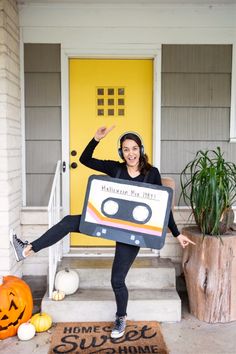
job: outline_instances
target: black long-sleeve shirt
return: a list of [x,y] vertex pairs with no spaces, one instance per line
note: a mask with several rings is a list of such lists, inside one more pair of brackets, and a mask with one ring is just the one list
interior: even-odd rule
[[[141,174],[134,178],[129,175],[127,169],[125,162],[121,163],[113,160],[102,160],[93,158],[93,153],[95,149],[99,142],[98,142],[93,138],[88,144],[84,150],[80,157],[80,162],[84,165],[92,169],[106,174],[112,177],[116,177],[118,171],[121,170],[119,178],[127,180],[130,180],[138,182],[143,182],[145,177],[145,176]],[[156,167],[152,167],[149,171],[147,183],[159,185],[162,185],[161,181],[161,177],[159,171]],[[177,237],[180,233],[174,220],[172,210],[170,214],[168,226],[172,233],[174,237]]]

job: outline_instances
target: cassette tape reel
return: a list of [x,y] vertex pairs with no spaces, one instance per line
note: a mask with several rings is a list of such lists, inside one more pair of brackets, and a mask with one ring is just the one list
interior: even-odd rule
[[86,194],[80,225],[80,232],[91,236],[104,238],[141,247],[150,248],[161,249],[164,245],[172,199],[173,192],[171,188],[144,183],[136,182],[114,178],[102,175],[92,175],[89,179]]

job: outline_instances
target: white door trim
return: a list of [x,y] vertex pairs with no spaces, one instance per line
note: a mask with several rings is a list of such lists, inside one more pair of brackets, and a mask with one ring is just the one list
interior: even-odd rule
[[[69,58],[106,58],[122,59],[126,58],[139,59],[154,59],[154,63],[153,96],[153,165],[158,167],[160,170],[161,142],[161,67],[161,45],[153,54],[153,50],[149,53],[144,49],[145,54],[136,55],[131,55],[128,53],[119,53],[112,55],[105,53],[91,55],[91,53],[88,55],[82,54],[75,50],[70,50],[61,48],[61,116],[62,138],[62,162],[65,162],[66,166],[66,170],[62,175],[62,200],[63,214],[66,215],[70,213],[70,191],[69,168]],[[65,237],[63,241],[63,249],[64,253],[68,253],[70,249],[70,242],[69,237]]]

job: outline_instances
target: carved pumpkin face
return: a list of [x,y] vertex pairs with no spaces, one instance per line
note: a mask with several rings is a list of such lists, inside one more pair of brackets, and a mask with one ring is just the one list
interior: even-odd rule
[[33,306],[33,301],[31,291],[28,285],[24,281],[19,278],[15,276],[7,276],[3,278],[3,283],[0,287],[0,339],[4,339],[8,337],[13,336],[17,334],[17,330],[21,323],[27,322],[31,318]]

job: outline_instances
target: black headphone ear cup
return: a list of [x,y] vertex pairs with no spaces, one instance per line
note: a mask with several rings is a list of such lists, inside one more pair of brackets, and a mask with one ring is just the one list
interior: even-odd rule
[[121,159],[125,159],[123,157],[122,148],[118,148],[118,153]]
[[145,146],[141,145],[141,149],[140,150],[141,156],[144,156],[144,147]]

